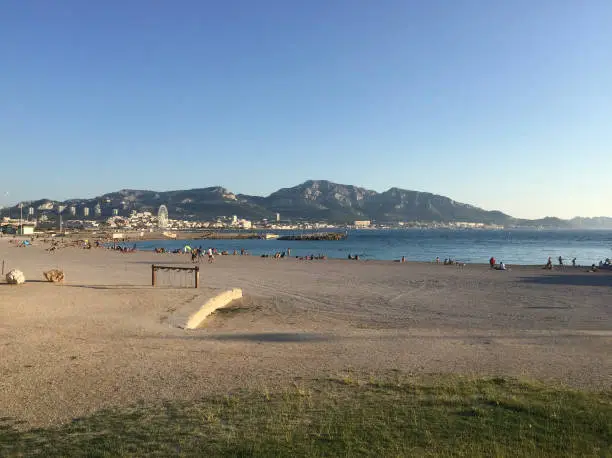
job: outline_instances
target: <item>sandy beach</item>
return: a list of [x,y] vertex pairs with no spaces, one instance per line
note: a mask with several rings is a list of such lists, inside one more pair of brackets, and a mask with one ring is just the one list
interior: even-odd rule
[[[395,370],[417,373],[449,373],[514,376],[549,381],[594,390],[611,388],[612,378],[612,272],[587,273],[583,268],[548,272],[539,268],[514,266],[508,272],[494,271],[483,265],[449,266],[421,263],[333,260],[322,261],[278,260],[244,256],[219,256],[213,264],[201,263],[201,288],[151,287],[151,264],[191,266],[188,256],[145,252],[125,254],[105,249],[64,248],[50,254],[42,242],[20,249],[4,238],[0,240],[0,261],[25,273],[28,283],[13,287],[0,278],[0,402],[3,416],[24,420],[24,427],[59,424],[106,407],[169,399],[191,400],[209,393],[222,393],[248,387],[272,387],[302,378],[313,378],[350,371],[373,373]],[[173,326],[171,318],[179,305],[192,304],[196,308],[211,288],[223,289],[241,287],[246,297],[210,317],[199,330],[187,331]],[[42,271],[53,268],[64,269],[67,281],[62,285],[43,282]]]

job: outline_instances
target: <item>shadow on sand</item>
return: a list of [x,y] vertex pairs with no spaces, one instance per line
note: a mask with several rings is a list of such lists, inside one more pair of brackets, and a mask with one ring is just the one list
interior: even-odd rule
[[[34,279],[32,280],[26,280],[25,284],[32,283],[51,283],[46,280],[42,280]],[[8,283],[3,280],[1,281],[0,282],[0,286],[9,286],[14,287],[23,286],[23,284],[21,285],[16,285],[10,284]]]
[[333,336],[321,334],[313,333],[269,332],[271,333],[243,333],[219,334],[199,335],[185,336],[189,339],[207,340],[228,341],[266,342],[269,343],[287,343],[316,342],[329,341],[333,340]]
[[[139,285],[129,284],[123,285],[119,284],[111,285],[98,285],[94,284],[90,285],[80,284],[58,284],[58,286],[72,288],[98,289],[99,290],[130,290],[135,289],[139,290],[146,289],[150,289],[153,287],[150,285]],[[165,289],[161,285],[158,289]]]
[[564,274],[544,275],[532,277],[523,277],[518,281],[525,283],[548,285],[561,285],[584,286],[605,286],[612,287],[612,276],[611,272],[592,272],[594,273],[570,274]]

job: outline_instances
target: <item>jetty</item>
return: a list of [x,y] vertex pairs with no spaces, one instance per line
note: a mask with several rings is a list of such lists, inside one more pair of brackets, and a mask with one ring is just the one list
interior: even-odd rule
[[321,232],[317,233],[313,233],[296,235],[290,235],[280,236],[277,240],[292,241],[337,241],[344,240],[348,237],[348,233],[332,232]]
[[273,234],[266,234],[250,232],[220,232],[209,231],[198,235],[194,239],[222,240],[229,240],[252,239],[269,239],[275,237],[269,237]]

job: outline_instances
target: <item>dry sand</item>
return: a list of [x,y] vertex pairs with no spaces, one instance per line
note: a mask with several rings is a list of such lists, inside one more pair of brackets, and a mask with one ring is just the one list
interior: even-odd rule
[[[201,263],[201,290],[150,286],[150,263],[188,265],[191,261],[184,255],[144,253],[123,254],[102,249],[65,248],[49,254],[42,245],[25,248],[17,248],[0,238],[0,263],[23,270],[30,282],[15,287],[0,282],[0,416],[25,420],[24,427],[61,423],[106,407],[169,399],[187,400],[247,387],[271,388],[302,378],[336,375],[346,371],[373,372],[396,370],[419,373],[443,372],[526,377],[591,389],[610,389],[612,378],[612,273],[590,273],[570,268],[561,272],[519,266],[502,273],[477,264],[461,268],[419,263],[278,260],[236,256],[218,257],[214,264]],[[241,287],[247,297],[227,310],[215,313],[200,330],[187,331],[171,326],[173,312],[191,302],[196,309],[210,293],[209,288]],[[42,271],[57,267],[65,270],[68,282],[62,286],[43,282]]]

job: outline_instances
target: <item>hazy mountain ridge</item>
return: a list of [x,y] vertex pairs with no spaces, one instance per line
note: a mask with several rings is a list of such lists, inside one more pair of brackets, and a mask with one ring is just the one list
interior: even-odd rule
[[[282,220],[323,220],[336,223],[350,223],[356,220],[370,220],[380,223],[390,223],[404,221],[443,222],[471,222],[512,226],[566,228],[612,228],[612,218],[605,217],[564,220],[557,218],[546,218],[535,220],[517,219],[499,211],[489,211],[436,194],[402,189],[394,187],[381,193],[352,185],[339,184],[323,180],[310,180],[296,186],[277,190],[266,197],[236,194],[220,186],[159,192],[155,191],[126,189],[102,195],[92,199],[69,199],[63,202],[45,199],[22,203],[27,207],[34,207],[37,215],[45,212],[50,218],[57,213],[57,205],[76,206],[78,219],[83,217],[83,208],[89,208],[89,218],[96,218],[94,209],[98,204],[101,211],[100,219],[111,216],[116,208],[120,215],[129,215],[132,210],[156,212],[161,203],[166,205],[171,218],[186,219],[211,219],[221,216],[237,215],[242,218],[255,219],[275,219],[276,213],[280,213]],[[13,216],[19,215],[16,205],[10,211]],[[0,212],[5,216],[10,210],[5,209]]]

